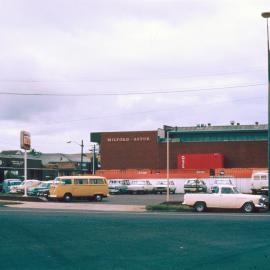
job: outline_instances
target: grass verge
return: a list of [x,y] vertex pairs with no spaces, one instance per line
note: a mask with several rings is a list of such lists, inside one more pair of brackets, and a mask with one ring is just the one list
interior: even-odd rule
[[146,208],[149,211],[160,211],[177,212],[190,212],[194,210],[190,207],[182,204],[169,204],[161,203],[163,204],[151,205],[147,205]]

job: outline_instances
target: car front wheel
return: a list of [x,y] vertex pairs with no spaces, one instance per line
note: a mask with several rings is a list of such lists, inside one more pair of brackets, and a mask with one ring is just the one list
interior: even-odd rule
[[248,202],[244,204],[242,208],[242,210],[246,213],[252,213],[254,211],[255,207],[253,203],[252,202]]
[[198,212],[202,212],[206,211],[206,206],[205,202],[197,202],[194,206],[195,211]]
[[63,198],[65,202],[71,202],[72,200],[72,194],[68,193],[66,193]]
[[95,195],[95,201],[99,202],[102,201],[103,197],[100,195]]

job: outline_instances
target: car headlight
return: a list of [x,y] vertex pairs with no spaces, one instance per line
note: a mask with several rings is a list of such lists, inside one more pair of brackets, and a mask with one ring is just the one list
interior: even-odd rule
[[260,198],[259,200],[259,204],[265,205],[264,204],[266,203],[266,199],[264,198]]

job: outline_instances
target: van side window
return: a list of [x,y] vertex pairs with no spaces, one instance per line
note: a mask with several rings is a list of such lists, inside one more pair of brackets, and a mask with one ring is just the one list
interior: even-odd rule
[[261,180],[267,180],[267,176],[265,175],[261,175]]
[[62,183],[65,185],[70,184],[72,184],[72,180],[70,179],[62,179]]
[[89,184],[104,184],[104,179],[89,179]]
[[88,179],[74,179],[74,184],[88,184]]
[[260,176],[258,175],[256,175],[252,178],[255,180],[260,180]]

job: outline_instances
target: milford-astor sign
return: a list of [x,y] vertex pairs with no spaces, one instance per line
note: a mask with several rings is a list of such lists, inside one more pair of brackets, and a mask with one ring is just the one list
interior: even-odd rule
[[138,136],[134,137],[115,137],[107,138],[107,142],[148,142],[150,141],[150,137],[146,136]]

